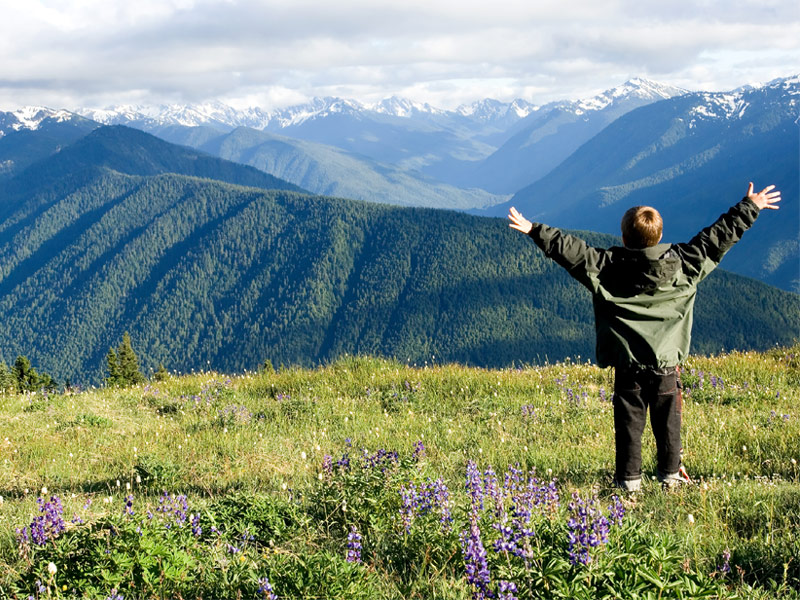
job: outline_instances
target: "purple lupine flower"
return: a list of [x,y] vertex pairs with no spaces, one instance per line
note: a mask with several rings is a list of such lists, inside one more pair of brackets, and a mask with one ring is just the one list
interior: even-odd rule
[[47,543],[48,537],[43,517],[35,517],[29,526],[30,530],[30,537],[34,544],[39,545],[44,545]]
[[134,498],[135,497],[131,494],[126,497],[125,501],[124,512],[125,515],[130,516],[134,515],[133,502]]
[[481,475],[475,462],[470,460],[467,464],[466,471],[466,488],[471,500],[472,511],[476,512],[483,509],[483,487],[481,481]]
[[402,504],[400,510],[401,517],[404,527],[406,533],[409,533],[414,519],[417,500],[417,493],[415,483],[409,483],[408,486],[404,485],[400,487],[401,502]]
[[111,590],[110,595],[104,600],[124,600],[124,596],[118,592],[116,588],[115,588]]
[[361,563],[361,551],[362,547],[361,543],[362,537],[357,530],[357,528],[353,525],[348,536],[346,561],[353,563]]
[[500,536],[494,541],[493,546],[494,550],[498,553],[507,552],[516,556],[523,556],[523,551],[516,543],[520,540],[521,536],[515,529],[506,525],[507,520],[503,523],[494,523],[493,527],[499,532]]
[[504,479],[504,490],[507,496],[512,496],[522,489],[523,472],[519,468],[519,463],[514,466],[509,466],[506,471]]
[[499,518],[503,513],[503,493],[500,487],[496,473],[490,465],[484,472],[483,477],[483,495],[493,501],[495,511]]
[[606,400],[606,391],[604,387],[600,387],[599,392],[600,400],[601,402],[605,402]]
[[597,500],[593,497],[587,504],[577,493],[573,493],[573,499],[568,506],[571,515],[567,524],[569,531],[568,536],[570,561],[574,564],[580,563],[586,565],[592,561],[591,550],[608,542],[609,521],[596,506]]
[[422,441],[418,440],[414,445],[414,450],[412,456],[413,460],[419,460],[425,456],[425,447]]
[[439,478],[429,484],[433,487],[434,495],[434,503],[440,514],[440,523],[444,532],[449,531],[453,520],[451,512],[451,503],[449,490],[442,479]]
[[[165,491],[159,499],[159,505],[156,510],[166,516],[170,515],[174,518],[174,523],[179,527],[183,527],[188,517],[189,510],[188,501],[185,495],[174,496]],[[171,523],[167,523],[166,527],[171,529]],[[148,512],[148,519],[150,517]]]
[[200,513],[195,513],[190,516],[190,521],[192,528],[192,534],[196,537],[200,537],[202,534],[202,528],[200,524]]
[[32,542],[36,545],[44,545],[51,539],[55,539],[66,530],[66,524],[63,518],[63,507],[59,496],[51,496],[49,501],[45,502],[43,498],[37,498],[37,503],[42,516],[35,517],[29,525],[17,530],[17,537],[19,545],[26,545]]
[[514,582],[503,580],[498,581],[498,600],[517,600],[517,597],[515,595],[518,591],[516,584]]
[[259,579],[259,583],[258,594],[266,600],[277,600],[278,596],[274,593],[272,585],[266,577],[264,577]]
[[406,533],[410,532],[411,526],[416,517],[424,515],[435,510],[439,513],[441,526],[443,531],[448,531],[452,521],[450,495],[448,488],[441,478],[433,480],[429,477],[423,485],[419,488],[412,482],[402,485],[400,489],[401,503],[400,514]]
[[378,467],[384,473],[389,467],[397,464],[398,460],[398,453],[395,451],[388,451],[382,448],[370,455],[366,448],[362,450],[363,468],[377,469]]
[[431,512],[434,505],[434,492],[430,482],[433,481],[429,478],[420,488],[420,490],[417,496],[417,512],[421,515]]
[[730,564],[731,554],[729,549],[726,549],[723,553],[723,564],[717,567],[717,571],[723,575],[727,575],[731,570]]
[[474,587],[473,600],[482,600],[493,596],[490,586],[491,582],[491,575],[488,565],[487,555],[481,539],[481,535],[477,523],[477,515],[473,515],[472,521],[469,528],[464,530],[461,535],[462,552],[465,565],[465,572],[468,583]]
[[609,516],[611,520],[612,524],[621,525],[622,523],[625,512],[624,506],[620,498],[615,494],[612,498],[612,504],[608,508]]
[[29,531],[28,527],[26,526],[20,528],[16,528],[16,536],[18,545],[22,546],[26,546],[30,543]]
[[343,471],[348,471],[350,468],[350,462],[349,453],[345,452],[342,456],[336,463],[338,468]]
[[322,469],[326,474],[331,475],[333,471],[333,460],[331,455],[325,454],[323,458]]

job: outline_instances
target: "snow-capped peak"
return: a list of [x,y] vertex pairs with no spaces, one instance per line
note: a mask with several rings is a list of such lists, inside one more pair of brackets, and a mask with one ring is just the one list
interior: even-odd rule
[[395,96],[391,96],[382,100],[375,104],[368,107],[368,109],[376,113],[399,117],[410,117],[416,114],[442,114],[444,111],[437,109],[426,103],[420,103],[414,102],[408,99]]
[[282,128],[300,124],[308,120],[338,114],[357,113],[365,110],[365,106],[359,102],[354,100],[335,97],[315,97],[309,103],[292,106],[270,114],[270,122]]
[[667,85],[641,78],[633,78],[619,86],[608,90],[592,98],[580,100],[575,103],[576,113],[602,110],[615,103],[628,100],[652,102],[688,93],[688,91],[681,88]]
[[511,116],[522,119],[539,108],[522,99],[516,99],[511,102],[504,102],[494,99],[488,98],[471,103],[468,105],[461,105],[455,110],[460,115],[482,121],[487,121],[505,118]]
[[9,113],[17,121],[10,125],[10,129],[17,130],[26,129],[33,130],[37,130],[46,119],[51,119],[57,122],[63,122],[71,119],[75,117],[74,113],[64,110],[58,110],[37,106],[28,106]]

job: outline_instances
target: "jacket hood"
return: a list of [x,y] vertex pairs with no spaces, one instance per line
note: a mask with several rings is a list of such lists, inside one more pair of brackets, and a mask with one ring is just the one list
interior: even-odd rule
[[655,291],[661,286],[673,280],[675,275],[681,269],[681,262],[678,256],[672,249],[672,244],[659,244],[643,249],[633,249],[622,247],[612,248],[611,259],[607,268],[603,269],[600,275],[600,282],[603,287],[616,297],[628,297]]

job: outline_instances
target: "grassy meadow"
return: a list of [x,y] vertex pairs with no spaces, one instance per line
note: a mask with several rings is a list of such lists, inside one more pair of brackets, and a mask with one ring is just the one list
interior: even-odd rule
[[683,460],[695,484],[667,492],[655,481],[653,434],[645,431],[643,491],[617,499],[611,485],[614,451],[612,404],[613,372],[577,360],[548,366],[487,370],[440,364],[410,365],[380,359],[349,357],[317,369],[282,369],[235,375],[212,373],[174,375],[136,387],[0,396],[0,598],[445,598],[800,598],[800,346],[762,352],[689,357],[684,366]]

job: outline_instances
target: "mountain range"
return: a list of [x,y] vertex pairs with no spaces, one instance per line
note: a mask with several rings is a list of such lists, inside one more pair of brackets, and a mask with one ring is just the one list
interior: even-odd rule
[[[306,194],[291,184],[254,169],[171,144],[132,128],[104,126],[0,182],[0,354],[9,362],[20,353],[62,381],[97,382],[103,375],[105,354],[128,330],[146,371],[160,364],[179,371],[211,368],[229,372],[255,368],[267,358],[274,364],[316,364],[346,353],[368,353],[417,362],[432,360],[498,366],[591,355],[594,337],[589,295],[521,235],[511,232],[504,221],[451,211],[400,207]],[[706,281],[697,304],[694,350],[708,352],[728,348],[763,348],[791,341],[800,324],[800,296],[719,270]],[[616,241],[608,236],[586,233],[589,242],[606,245]]]
[[762,86],[715,94],[688,91],[637,78],[593,98],[535,106],[522,100],[503,102],[487,99],[449,111],[395,97],[370,106],[346,99],[324,98],[278,111],[236,110],[221,103],[193,106],[121,107],[77,113],[31,108],[0,115],[0,178],[9,176],[64,147],[103,123],[122,123],[153,133],[163,139],[257,168],[313,193],[401,205],[459,209],[483,215],[504,215],[510,203],[551,224],[616,234],[623,205],[634,203],[658,206],[667,220],[666,240],[680,241],[714,218],[742,195],[750,178],[759,186],[774,182],[784,192],[784,207],[767,234],[762,221],[726,259],[726,267],[788,290],[800,291],[798,200],[797,98],[800,87],[796,75]]

